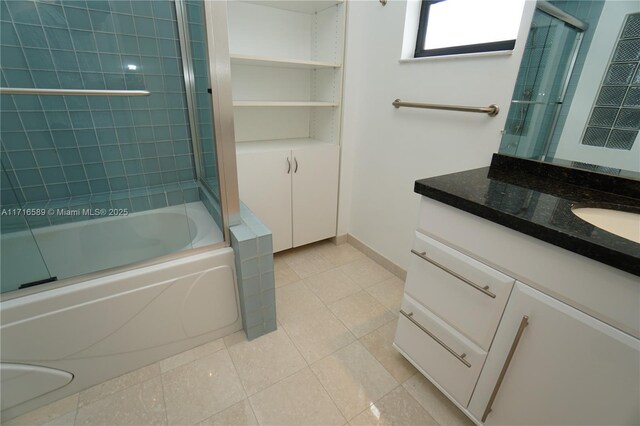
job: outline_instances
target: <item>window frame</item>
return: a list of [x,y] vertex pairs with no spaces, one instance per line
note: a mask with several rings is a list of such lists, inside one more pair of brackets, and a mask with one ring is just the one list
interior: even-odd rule
[[453,55],[490,52],[507,51],[514,50],[516,39],[492,42],[464,45],[433,49],[423,49],[427,29],[430,6],[445,0],[421,0],[421,7],[419,17],[418,28],[414,53],[414,58],[418,58]]

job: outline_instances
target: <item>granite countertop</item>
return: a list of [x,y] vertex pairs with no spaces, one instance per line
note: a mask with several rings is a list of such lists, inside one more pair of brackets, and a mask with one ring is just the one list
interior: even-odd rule
[[[640,244],[605,231],[582,220],[572,213],[571,208],[575,206],[603,207],[640,213],[640,182],[633,179],[623,179],[619,177],[585,173],[555,166],[496,154],[491,167],[477,169],[419,180],[415,182],[414,192],[420,194],[560,247],[636,275],[640,276]],[[604,191],[611,188],[618,193]]]

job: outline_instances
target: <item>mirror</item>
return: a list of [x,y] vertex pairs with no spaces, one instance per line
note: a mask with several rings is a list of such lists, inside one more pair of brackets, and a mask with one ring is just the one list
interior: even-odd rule
[[612,0],[574,1],[538,1],[527,40],[499,151],[503,154],[593,170],[600,172],[638,178],[640,174],[640,1]]

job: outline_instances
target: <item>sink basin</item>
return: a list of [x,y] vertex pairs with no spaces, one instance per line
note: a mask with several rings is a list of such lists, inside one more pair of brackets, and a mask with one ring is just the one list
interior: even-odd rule
[[610,209],[589,207],[573,207],[572,212],[581,219],[601,229],[640,244],[640,214],[636,213]]

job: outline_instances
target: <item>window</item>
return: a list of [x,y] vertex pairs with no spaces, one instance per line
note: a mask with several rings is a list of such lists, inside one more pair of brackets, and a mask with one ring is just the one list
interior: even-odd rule
[[525,0],[422,0],[419,25],[415,53],[415,57],[422,57],[509,50],[514,48]]

